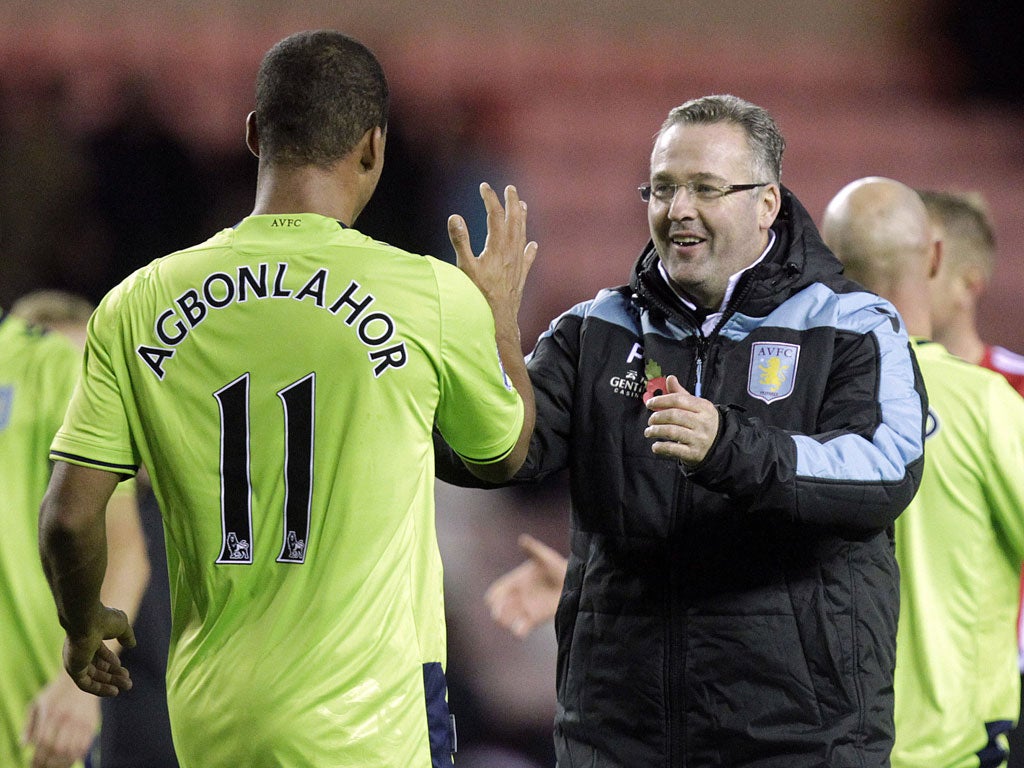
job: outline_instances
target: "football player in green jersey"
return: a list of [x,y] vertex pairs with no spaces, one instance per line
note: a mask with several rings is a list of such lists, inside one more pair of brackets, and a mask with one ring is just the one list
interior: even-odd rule
[[254,211],[236,226],[140,269],[107,294],[91,320],[83,376],[50,453],[57,465],[40,514],[40,549],[67,638],[64,665],[81,688],[100,695],[117,695],[131,680],[105,642],[129,631],[123,614],[102,604],[97,587],[105,566],[102,505],[119,478],[146,464],[164,518],[173,615],[167,679],[173,738],[182,766],[428,766],[450,763],[454,736],[446,699],[442,572],[434,528],[433,429],[437,429],[481,479],[500,481],[513,475],[524,459],[534,421],[533,397],[522,354],[517,319],[525,279],[538,247],[526,241],[526,207],[512,186],[503,200],[482,184],[489,236],[482,253],[473,256],[463,218],[454,215],[448,225],[461,269],[372,240],[353,227],[379,180],[386,140],[388,86],[379,62],[364,45],[335,31],[292,34],[269,50],[258,72],[255,109],[247,121],[247,141],[259,160]]
[[[0,489],[4,489],[0,513],[6,534],[0,538],[0,616],[0,645],[4,650],[0,672],[0,765],[56,768],[78,764],[90,749],[100,721],[98,701],[78,690],[60,667],[60,650],[63,638],[38,556],[37,512],[50,472],[47,449],[63,418],[80,365],[80,354],[62,336],[74,337],[72,316],[62,333],[45,333],[48,321],[25,324],[24,320],[44,320],[34,310],[51,301],[51,296],[29,295],[19,298],[8,313],[0,312]],[[102,591],[132,613],[146,578],[143,571],[145,551],[131,491],[120,491],[111,497],[107,512],[107,535],[116,553]]]
[[79,366],[80,356],[69,342],[57,334],[44,334],[42,328],[28,325],[19,318],[0,311],[0,513],[5,531],[0,540],[0,642],[3,664],[0,668],[0,766],[70,765],[86,753],[99,723],[99,707],[74,687],[60,669],[61,628],[56,619],[36,550],[38,537],[36,512],[50,475],[47,449],[64,415]]

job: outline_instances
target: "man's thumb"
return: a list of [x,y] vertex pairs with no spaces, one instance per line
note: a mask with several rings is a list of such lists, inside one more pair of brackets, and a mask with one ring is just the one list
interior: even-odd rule
[[669,393],[689,393],[681,384],[677,376],[673,375],[669,375],[666,380],[666,392]]
[[534,561],[550,567],[560,567],[564,568],[565,559],[558,551],[530,535],[523,532],[519,537],[518,541],[519,545]]

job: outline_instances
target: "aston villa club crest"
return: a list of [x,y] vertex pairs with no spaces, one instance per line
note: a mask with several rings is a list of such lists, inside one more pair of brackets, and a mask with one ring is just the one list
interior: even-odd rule
[[793,393],[799,355],[799,345],[774,342],[756,342],[752,345],[750,365],[748,373],[747,391],[752,397],[769,403],[786,398]]

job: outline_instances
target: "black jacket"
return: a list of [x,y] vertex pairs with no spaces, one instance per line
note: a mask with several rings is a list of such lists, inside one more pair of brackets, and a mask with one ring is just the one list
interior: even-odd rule
[[[554,320],[529,359],[539,416],[527,464],[516,479],[533,482],[568,467],[572,500],[569,567],[556,620],[558,647],[556,742],[560,768],[744,766],[888,766],[893,737],[892,688],[898,603],[898,573],[893,551],[892,523],[912,498],[920,481],[926,396],[905,330],[893,306],[846,280],[800,203],[785,190],[774,246],[764,261],[743,275],[717,328],[707,336],[658,274],[656,253],[649,245],[636,264],[629,286],[605,291]],[[644,432],[649,414],[642,399],[669,374],[718,406],[722,417],[718,438],[700,467],[686,474],[675,461],[654,455]]]

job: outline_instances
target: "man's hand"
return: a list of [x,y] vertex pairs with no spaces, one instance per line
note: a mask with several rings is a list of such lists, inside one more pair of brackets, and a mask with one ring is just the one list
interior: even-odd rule
[[518,315],[526,279],[537,253],[537,242],[526,242],[527,205],[519,199],[516,188],[510,185],[505,188],[505,208],[488,184],[482,183],[479,190],[487,213],[487,235],[483,251],[477,256],[473,255],[466,223],[462,216],[455,214],[448,219],[449,236],[457,257],[457,264],[479,288],[490,305],[500,332],[503,323],[511,322],[517,329]]
[[518,319],[526,279],[539,248],[535,242],[526,242],[526,204],[520,200],[514,186],[505,188],[505,209],[489,185],[482,183],[480,191],[487,213],[487,236],[484,249],[478,257],[472,254],[466,222],[459,214],[452,215],[448,222],[449,235],[457,256],[458,265],[480,290],[489,305],[495,323],[495,340],[502,367],[522,400],[524,418],[517,441],[511,452],[502,460],[485,464],[476,464],[467,460],[465,464],[474,475],[488,482],[501,483],[513,477],[525,461],[534,427],[536,412],[534,394],[523,356]]
[[98,696],[113,696],[132,687],[128,671],[121,666],[117,655],[104,644],[104,640],[117,639],[125,649],[135,646],[135,636],[124,611],[104,607],[100,597],[107,561],[106,523],[105,518],[107,504],[120,478],[113,473],[57,460],[40,510],[39,523],[39,547],[44,572],[54,597],[60,622],[66,633],[63,655],[65,669],[80,689]]
[[485,594],[485,601],[490,608],[492,618],[520,638],[524,638],[535,628],[545,621],[552,619],[556,612],[567,567],[567,560],[555,550],[526,533],[518,538],[519,546],[529,555],[529,559],[494,581]]
[[720,415],[713,403],[690,394],[680,383],[676,376],[670,374],[666,381],[666,394],[656,396],[647,400],[647,406],[652,412],[644,435],[657,441],[651,447],[655,454],[675,458],[688,468],[696,467],[703,461],[718,435]]
[[73,681],[82,691],[104,697],[116,696],[122,691],[130,690],[132,686],[128,670],[121,666],[118,655],[105,644],[104,640],[117,639],[123,648],[134,648],[136,643],[133,630],[124,612],[116,609],[102,607],[89,633],[79,638],[66,637],[63,654],[65,668]]
[[79,690],[67,676],[62,673],[43,689],[30,705],[22,738],[23,743],[34,748],[31,768],[67,768],[85,757],[98,731],[100,720],[100,707],[98,699]]

